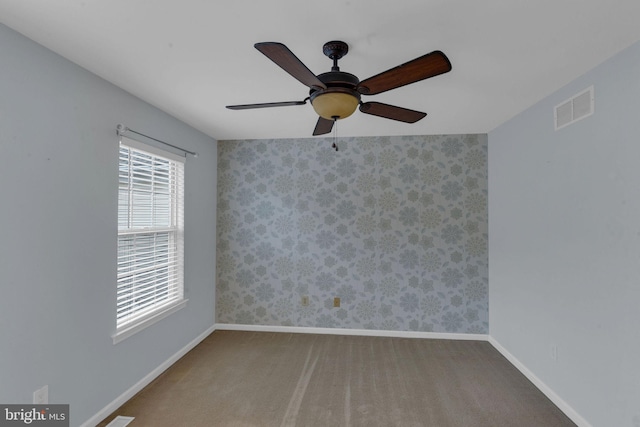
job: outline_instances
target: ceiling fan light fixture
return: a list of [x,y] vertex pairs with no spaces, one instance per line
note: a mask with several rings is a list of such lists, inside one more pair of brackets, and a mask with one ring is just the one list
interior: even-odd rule
[[319,93],[311,99],[312,106],[318,115],[328,120],[343,119],[353,114],[357,108],[360,102],[359,97],[349,92],[332,92]]

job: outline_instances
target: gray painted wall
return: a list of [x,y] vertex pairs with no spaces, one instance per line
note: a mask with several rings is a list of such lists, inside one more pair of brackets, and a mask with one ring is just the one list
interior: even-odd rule
[[[219,141],[218,252],[217,314],[219,322],[241,324],[486,334],[488,330],[487,259],[487,135],[445,135],[430,136],[339,138],[339,152],[332,150],[330,139]],[[333,308],[333,297],[341,297],[341,308]],[[300,303],[304,294],[311,298],[308,307]]]
[[[33,391],[48,383],[50,403],[69,403],[71,407],[71,425],[77,427],[214,324],[215,256],[216,175],[217,154],[215,141],[0,24],[0,51],[3,55],[0,76],[0,290],[0,403],[31,403]],[[118,145],[115,126],[119,123],[198,152],[199,158],[188,157],[186,164],[185,272],[187,307],[114,347],[111,336],[115,329],[117,170]]]
[[[639,42],[550,96],[489,134],[489,194],[490,334],[593,426],[640,426],[640,155],[640,44]],[[595,115],[556,132],[553,128],[553,107],[591,85],[595,86]],[[551,346],[557,346],[557,361],[551,357]]]

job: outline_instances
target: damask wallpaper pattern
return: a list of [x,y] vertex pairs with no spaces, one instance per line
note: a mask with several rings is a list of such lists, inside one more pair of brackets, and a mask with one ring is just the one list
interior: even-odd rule
[[[218,173],[217,322],[224,323],[413,331],[488,333],[487,174],[487,135],[444,135],[433,136],[339,138],[339,152],[333,151],[330,138],[266,140],[222,141],[218,142]],[[341,307],[333,307],[334,297],[341,297]],[[302,296],[309,296],[309,305],[302,305]]]

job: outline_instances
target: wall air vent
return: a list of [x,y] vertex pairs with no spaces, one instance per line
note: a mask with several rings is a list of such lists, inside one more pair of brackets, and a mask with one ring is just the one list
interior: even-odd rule
[[556,106],[554,110],[555,130],[558,130],[587,117],[594,113],[594,87],[592,86],[588,88]]

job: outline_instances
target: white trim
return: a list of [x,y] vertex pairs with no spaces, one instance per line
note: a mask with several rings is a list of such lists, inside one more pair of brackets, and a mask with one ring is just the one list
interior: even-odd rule
[[135,418],[136,417],[117,416],[105,427],[125,427],[132,422]]
[[125,403],[150,383],[208,336],[215,331],[215,325],[210,327],[152,371],[101,410],[88,420],[83,423],[80,427],[94,427]]
[[593,427],[584,418],[543,382],[521,362],[504,348],[496,339],[489,335],[481,334],[438,333],[432,332],[402,331],[372,330],[303,327],[231,324],[216,323],[164,362],[79,427],[94,427],[135,395],[213,332],[217,330],[228,330],[266,332],[302,333],[315,334],[346,335],[436,339],[487,341],[527,378],[566,415],[579,427]]
[[579,427],[593,427],[584,418],[561,398],[549,387],[539,379],[524,365],[497,342],[494,338],[487,334],[472,334],[402,331],[326,328],[282,326],[253,325],[216,323],[214,326],[216,330],[227,330],[269,332],[299,333],[318,334],[344,335],[414,338],[431,339],[466,340],[487,341],[527,378],[566,415]]
[[579,427],[592,427],[590,423],[588,422],[576,411],[531,371],[521,362],[504,348],[496,339],[489,335],[489,343],[491,344],[515,367],[526,377],[568,417]]
[[407,331],[377,330],[355,329],[327,328],[284,326],[256,325],[215,323],[215,330],[232,330],[243,331],[266,332],[300,333],[315,334],[344,335],[390,337],[413,338],[461,340],[489,341],[489,335],[480,334],[443,333],[431,332]]
[[141,321],[136,321],[136,323],[130,327],[126,327],[116,332],[112,337],[113,343],[114,345],[128,338],[159,321],[185,307],[189,299],[182,299],[167,306],[160,311],[154,312],[155,313],[146,319]]

